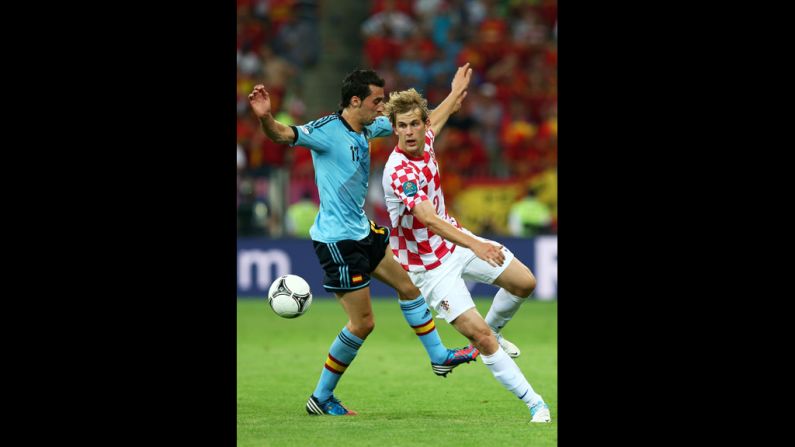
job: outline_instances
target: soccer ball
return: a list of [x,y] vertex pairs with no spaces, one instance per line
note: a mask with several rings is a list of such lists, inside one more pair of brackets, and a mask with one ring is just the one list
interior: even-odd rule
[[278,315],[284,318],[295,318],[300,316],[307,312],[311,305],[312,301],[312,295],[309,284],[300,276],[288,274],[280,277],[275,280],[270,287],[268,295],[268,302],[273,311]]

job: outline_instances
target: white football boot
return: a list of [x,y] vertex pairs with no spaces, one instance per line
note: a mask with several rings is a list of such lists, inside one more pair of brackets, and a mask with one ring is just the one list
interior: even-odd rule
[[536,423],[546,423],[551,422],[551,418],[548,405],[544,402],[540,402],[530,409],[531,415],[531,422]]
[[521,352],[517,346],[503,337],[501,334],[496,334],[498,342],[501,347],[511,358],[515,358],[519,356]]

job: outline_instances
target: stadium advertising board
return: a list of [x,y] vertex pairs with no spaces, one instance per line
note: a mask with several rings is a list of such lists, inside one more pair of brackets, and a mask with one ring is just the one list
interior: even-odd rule
[[[332,297],[322,287],[323,273],[315,255],[311,240],[297,239],[237,238],[237,297],[265,297],[272,281],[283,274],[294,274],[303,277],[310,285],[315,298]],[[509,247],[514,254],[532,269],[537,279],[537,286],[534,295],[536,299],[549,300],[557,298],[557,236],[543,236],[529,239],[507,238],[497,238],[496,241]],[[466,282],[473,296],[491,296],[496,292],[495,286]],[[395,297],[394,291],[374,278],[371,283],[371,292],[374,297]]]

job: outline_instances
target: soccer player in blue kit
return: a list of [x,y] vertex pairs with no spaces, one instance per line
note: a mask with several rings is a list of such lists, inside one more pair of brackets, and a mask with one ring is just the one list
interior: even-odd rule
[[[311,151],[320,198],[320,209],[310,232],[316,254],[324,270],[324,289],[335,294],[349,319],[331,345],[318,384],[306,404],[306,411],[312,415],[353,415],[358,414],[346,408],[333,393],[341,377],[374,327],[369,285],[371,275],[398,291],[401,309],[406,320],[419,337],[429,355],[434,373],[443,377],[459,364],[474,361],[480,352],[472,345],[459,349],[447,349],[441,340],[426,302],[403,268],[394,260],[389,244],[390,231],[368,219],[363,210],[370,172],[369,139],[390,136],[393,130],[388,118],[383,116],[385,96],[384,89],[385,81],[372,70],[355,70],[344,78],[341,90],[341,109],[335,113],[299,126],[287,126],[273,119],[269,94],[263,85],[256,85],[248,99],[268,138],[279,144],[308,147]],[[430,122],[444,121],[461,107],[472,73],[468,63],[458,68],[451,85],[451,93],[430,115]]]

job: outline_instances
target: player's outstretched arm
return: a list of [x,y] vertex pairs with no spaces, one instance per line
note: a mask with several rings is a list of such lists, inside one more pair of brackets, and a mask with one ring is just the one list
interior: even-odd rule
[[419,219],[429,230],[458,245],[470,249],[481,259],[493,266],[501,266],[505,259],[501,246],[497,246],[487,242],[484,242],[460,230],[437,215],[433,207],[429,201],[423,201],[416,205],[411,211],[415,218]]
[[472,74],[472,69],[468,67],[471,64],[467,63],[458,68],[451,84],[451,92],[439,106],[431,112],[430,117],[431,127],[433,130],[434,134],[439,134],[449,117],[460,109],[463,101],[467,94],[467,90]]
[[248,95],[249,102],[252,109],[259,120],[266,135],[273,141],[280,144],[292,144],[294,140],[295,136],[293,129],[275,120],[271,113],[271,101],[268,93],[263,85],[259,84],[254,87],[251,94]]

